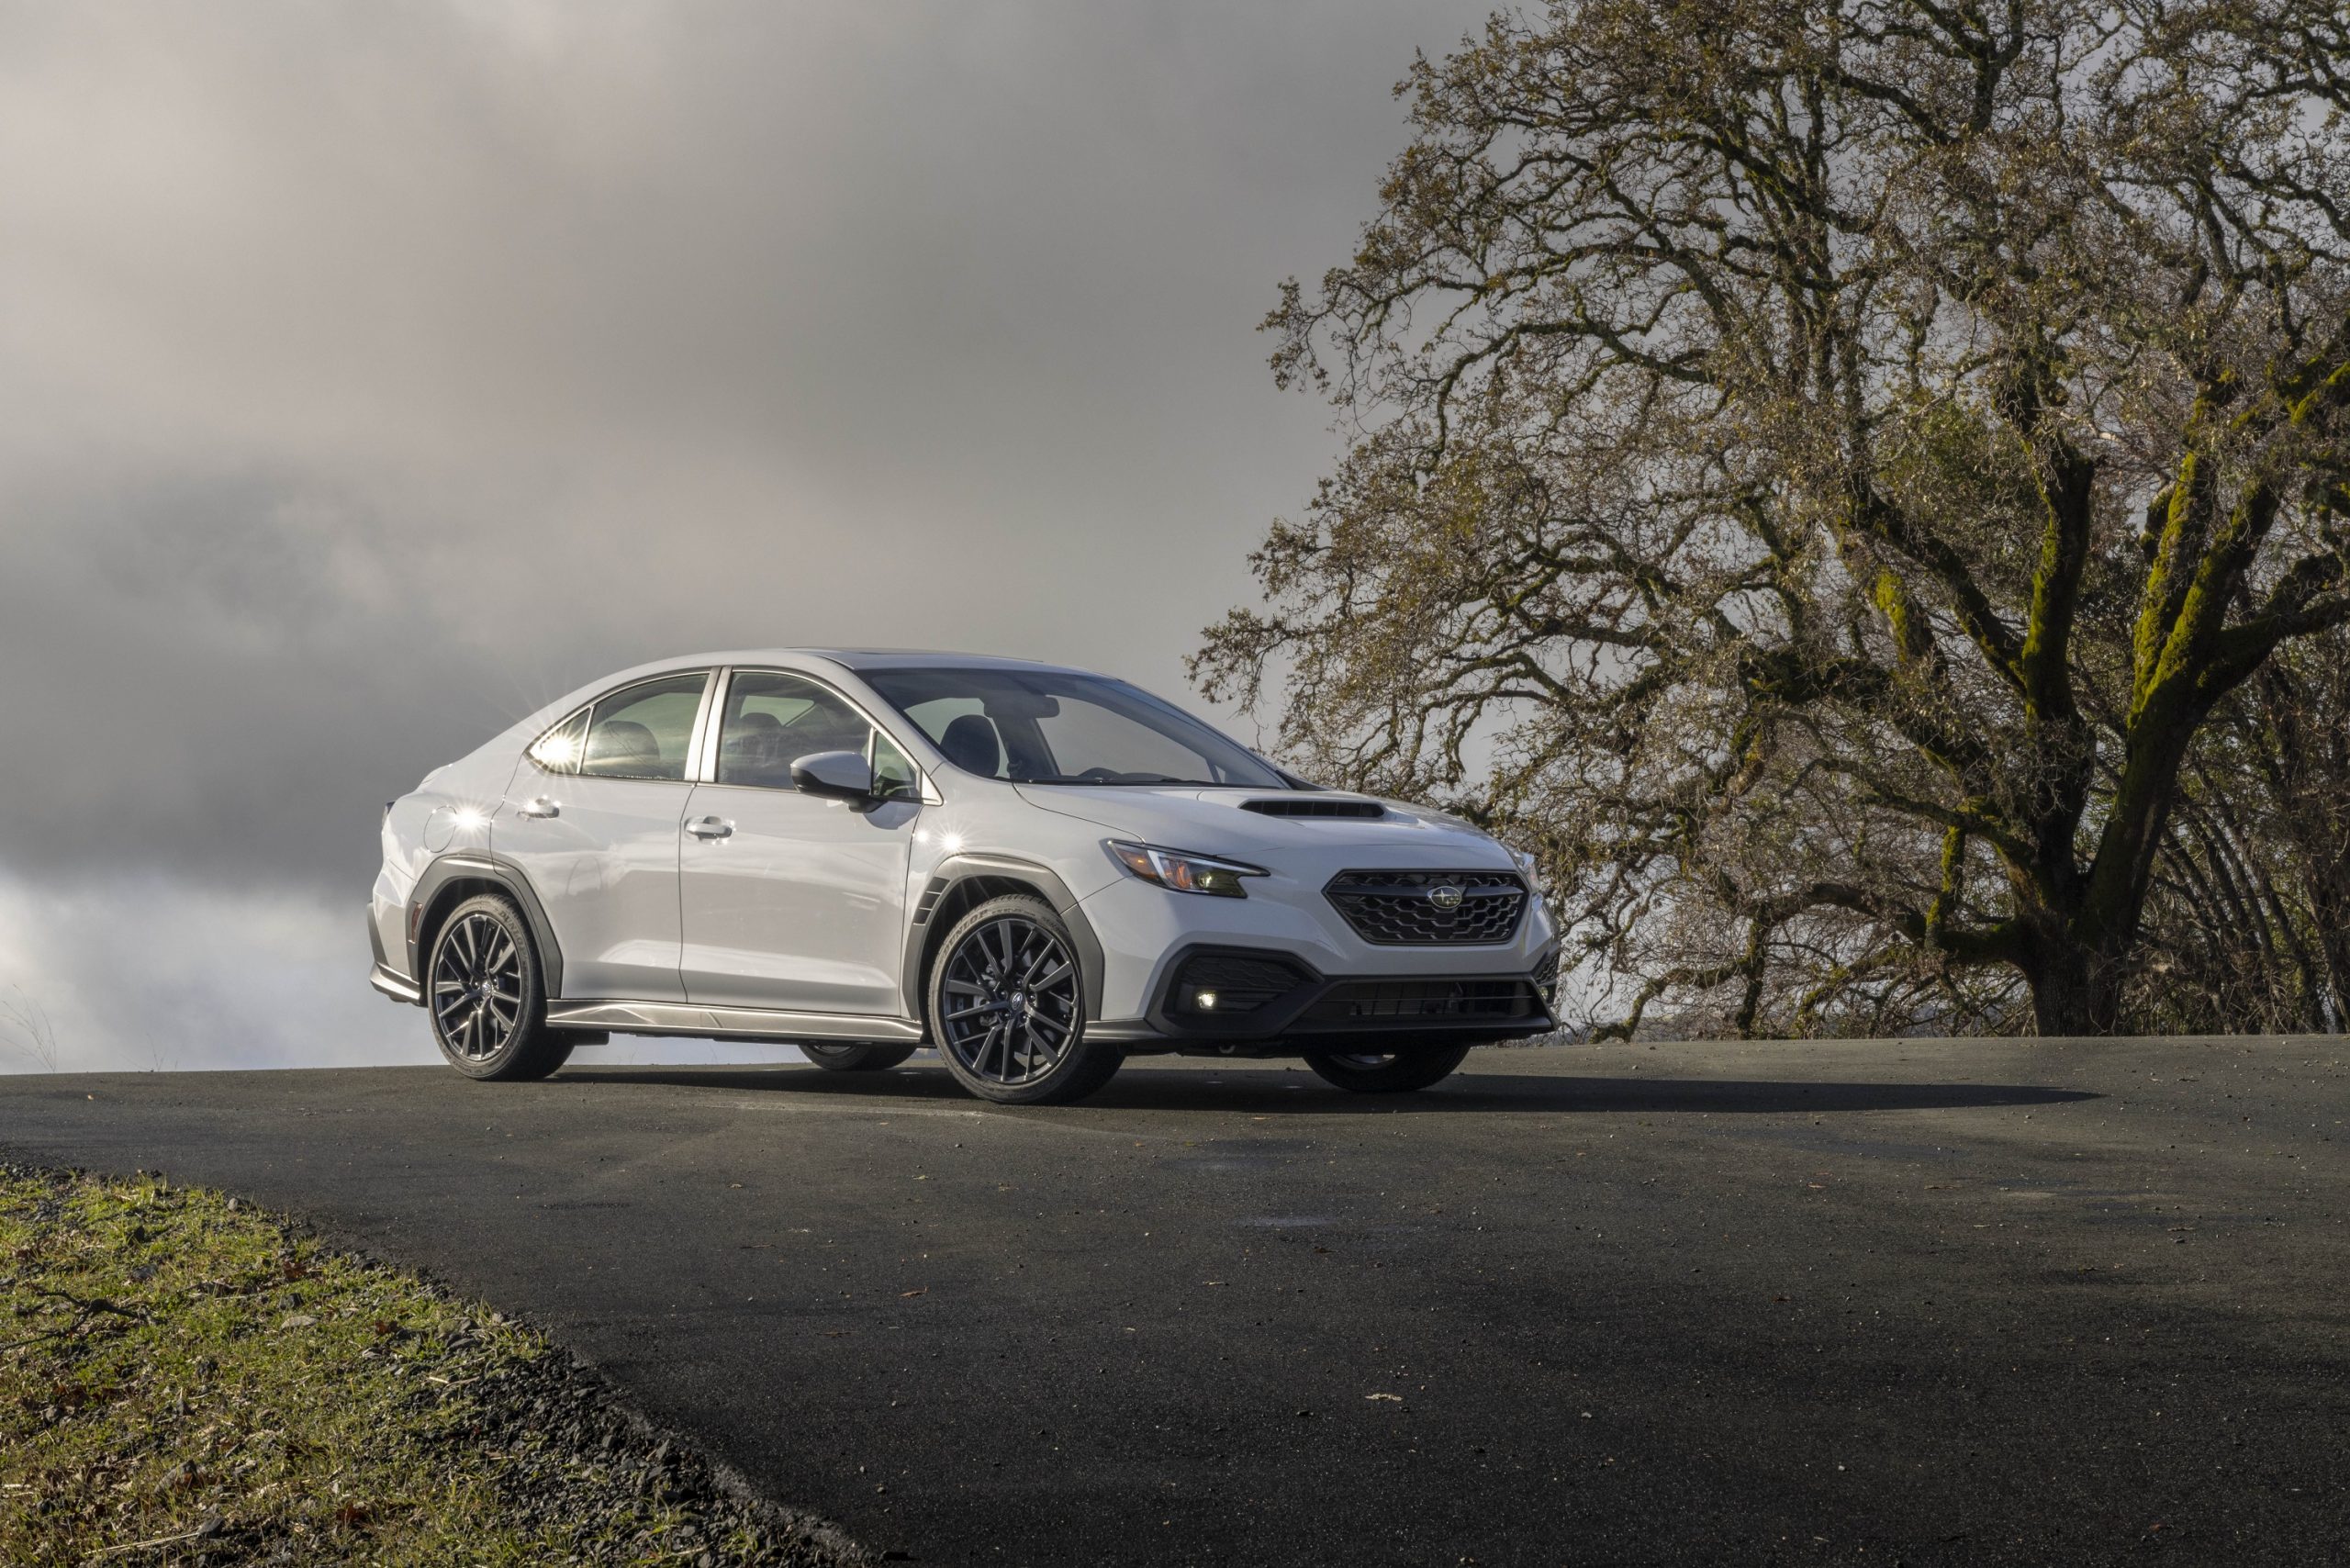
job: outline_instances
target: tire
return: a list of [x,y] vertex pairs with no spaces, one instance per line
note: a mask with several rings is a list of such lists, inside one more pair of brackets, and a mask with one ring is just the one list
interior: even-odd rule
[[941,942],[924,991],[930,1037],[956,1081],[978,1098],[1006,1104],[1069,1103],[1097,1091],[1116,1072],[1125,1057],[1115,1047],[1085,1042],[1084,975],[1067,926],[1042,898],[1014,893],[991,900],[964,914]]
[[1374,1053],[1307,1052],[1304,1058],[1312,1070],[1331,1084],[1355,1092],[1374,1093],[1408,1092],[1429,1087],[1448,1077],[1460,1066],[1471,1047],[1467,1045]]
[[512,901],[496,893],[469,898],[453,910],[435,933],[425,967],[427,1012],[436,1042],[449,1063],[466,1076],[481,1081],[519,1081],[543,1079],[561,1068],[572,1050],[571,1037],[547,1029],[544,1019],[545,997],[539,960],[522,913]]
[[913,1055],[916,1047],[873,1044],[800,1042],[798,1047],[812,1064],[828,1071],[842,1072],[886,1070],[899,1066]]

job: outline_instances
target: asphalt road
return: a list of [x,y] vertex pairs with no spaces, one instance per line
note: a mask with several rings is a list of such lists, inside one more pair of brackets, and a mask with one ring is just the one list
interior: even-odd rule
[[931,1067],[860,1079],[811,1069],[577,1069],[541,1086],[478,1086],[442,1069],[0,1080],[0,1145],[38,1162],[162,1170],[304,1214],[329,1232],[536,1318],[666,1420],[786,1500],[925,1563],[2333,1562],[2350,1559],[2350,1052],[2340,1040],[2053,1045],[1923,1042],[1486,1049],[1448,1086],[1402,1102],[1348,1096],[1280,1064],[1132,1066],[1100,1097],[1068,1110],[983,1109]]

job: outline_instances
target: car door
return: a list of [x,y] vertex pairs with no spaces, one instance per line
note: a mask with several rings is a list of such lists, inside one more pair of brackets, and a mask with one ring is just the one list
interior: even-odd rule
[[711,672],[703,670],[657,678],[609,692],[541,737],[519,767],[491,827],[492,852],[521,869],[541,902],[564,956],[564,1000],[685,1001],[679,968],[678,838],[692,789],[688,778]]
[[[694,786],[681,834],[680,893],[685,991],[693,1003],[847,1014],[903,1015],[900,981],[911,837],[921,806],[915,772],[894,744],[841,695],[813,678],[786,672],[736,670],[715,711],[718,731],[711,781]],[[874,764],[878,781],[898,784],[895,798],[862,804],[799,792],[791,785],[790,763],[813,752],[862,751]]]

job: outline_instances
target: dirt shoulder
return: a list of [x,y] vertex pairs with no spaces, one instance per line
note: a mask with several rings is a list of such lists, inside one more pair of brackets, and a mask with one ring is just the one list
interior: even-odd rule
[[691,1451],[637,1419],[583,1369],[533,1329],[397,1270],[323,1246],[278,1218],[216,1193],[147,1177],[117,1180],[8,1166],[0,1174],[0,1562],[27,1564],[307,1562],[837,1565],[874,1560],[827,1525],[757,1499]]

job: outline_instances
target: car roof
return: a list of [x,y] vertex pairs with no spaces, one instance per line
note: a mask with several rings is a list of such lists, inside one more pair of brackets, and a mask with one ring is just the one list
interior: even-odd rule
[[854,671],[901,668],[1000,668],[1081,675],[1096,673],[1071,666],[993,655],[939,650],[891,648],[791,647],[758,650],[742,650],[661,661],[667,666],[722,664],[737,666],[813,658],[825,660]]

